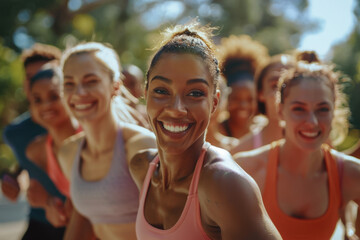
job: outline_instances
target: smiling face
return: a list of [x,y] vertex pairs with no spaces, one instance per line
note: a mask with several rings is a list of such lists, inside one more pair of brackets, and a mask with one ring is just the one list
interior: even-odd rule
[[281,118],[286,122],[285,134],[286,140],[291,142],[300,148],[306,150],[314,150],[321,146],[328,138],[330,132],[334,109],[334,94],[331,88],[323,81],[305,78],[303,78],[296,84],[289,87],[287,94],[284,98],[284,103],[279,105],[279,111]]
[[67,106],[76,119],[83,123],[89,121],[98,120],[111,114],[110,108],[112,96],[115,94],[115,90],[110,71],[97,61],[93,54],[89,53],[82,53],[78,54],[75,54],[69,57],[63,67],[64,78],[63,87],[63,96],[67,105]]
[[65,121],[69,120],[69,116],[66,112],[60,97],[60,92],[59,81],[56,77],[50,78],[52,79],[47,78],[41,79],[36,81],[31,87],[29,97],[31,113],[35,121],[46,128],[60,125]]
[[200,57],[190,54],[180,54],[164,53],[151,71],[148,77],[148,88],[146,91],[147,111],[151,125],[157,137],[158,147],[169,153],[180,153],[185,151],[194,144],[203,145],[205,132],[212,113],[215,109],[218,102],[218,94],[215,94],[215,87],[208,69]]
[[230,115],[230,120],[240,124],[245,124],[252,121],[252,117],[256,114],[257,108],[256,94],[255,85],[252,80],[244,80],[246,81],[241,81],[234,83],[231,87],[231,92],[228,98],[228,106],[227,108]]

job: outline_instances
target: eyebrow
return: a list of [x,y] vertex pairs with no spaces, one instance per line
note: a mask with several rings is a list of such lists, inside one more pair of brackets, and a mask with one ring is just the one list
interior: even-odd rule
[[[326,101],[322,102],[321,102],[317,104],[317,106],[326,105],[330,105],[330,103]],[[290,103],[293,104],[306,105],[305,103],[298,101],[294,101]]]
[[[97,76],[97,75],[93,73],[90,73],[86,74],[84,77],[83,75],[83,79],[89,77],[93,76]],[[64,78],[68,78],[72,79],[74,77],[66,75],[65,74]]]
[[[207,85],[208,87],[209,85],[208,81],[204,80],[206,79],[198,78],[194,78],[196,79],[191,79],[187,80],[186,84],[188,85],[190,84],[199,83],[203,83]],[[173,83],[171,82],[173,81],[165,77],[158,75],[154,76],[150,81],[151,82],[154,80],[159,80],[167,83],[169,84]]]

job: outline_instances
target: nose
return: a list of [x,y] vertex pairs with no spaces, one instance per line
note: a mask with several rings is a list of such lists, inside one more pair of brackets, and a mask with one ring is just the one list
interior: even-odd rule
[[310,112],[308,117],[307,122],[313,125],[317,125],[318,124],[318,120],[315,112]]
[[75,92],[75,94],[80,95],[84,95],[86,92],[83,85],[82,84],[78,84],[76,87]]
[[186,105],[181,97],[182,96],[175,96],[171,103],[169,105],[167,109],[168,112],[174,117],[178,117],[183,116],[187,114],[187,110]]

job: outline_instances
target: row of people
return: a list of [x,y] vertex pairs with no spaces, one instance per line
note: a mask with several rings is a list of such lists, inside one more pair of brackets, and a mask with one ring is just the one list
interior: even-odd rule
[[[329,239],[340,216],[340,211],[351,200],[359,203],[360,195],[357,186],[360,180],[360,160],[336,152],[326,145],[340,98],[337,91],[338,76],[326,65],[293,62],[287,73],[280,76],[279,89],[275,87],[280,71],[286,64],[283,56],[276,62],[264,71],[262,85],[257,89],[264,91],[258,96],[267,104],[267,117],[281,117],[285,124],[279,135],[283,140],[250,152],[236,153],[233,158],[227,151],[209,144],[205,140],[211,116],[221,102],[219,89],[220,69],[211,37],[212,28],[200,26],[197,22],[167,30],[164,38],[152,59],[146,76],[145,95],[147,116],[152,131],[146,129],[140,114],[131,103],[131,97],[121,84],[121,72],[118,57],[113,49],[98,43],[81,44],[66,51],[61,57],[60,72],[53,65],[44,67],[30,82],[30,103],[33,119],[47,129],[47,135],[27,145],[27,156],[47,173],[67,197],[67,204],[54,197],[46,198],[44,208],[50,206],[61,225],[66,225],[65,239],[148,239],[279,239]],[[265,95],[266,91],[279,94],[278,110],[268,111],[274,104],[276,98]],[[251,144],[247,151],[256,147]],[[66,114],[64,106],[70,114]]]

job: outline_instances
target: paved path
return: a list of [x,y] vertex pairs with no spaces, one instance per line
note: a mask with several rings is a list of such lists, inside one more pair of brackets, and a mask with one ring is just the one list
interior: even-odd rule
[[0,190],[0,240],[19,240],[22,236],[27,227],[28,204],[24,195],[25,194],[21,194],[17,202],[13,203],[9,201],[2,195]]

